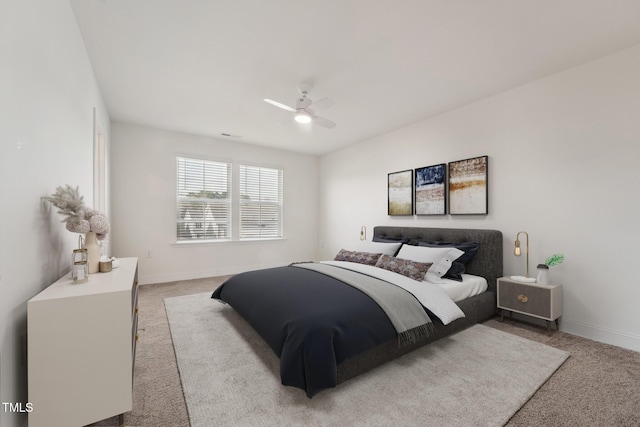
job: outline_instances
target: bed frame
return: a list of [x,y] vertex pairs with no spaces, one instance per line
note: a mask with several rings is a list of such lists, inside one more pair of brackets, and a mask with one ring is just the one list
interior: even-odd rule
[[479,248],[474,257],[466,266],[466,273],[486,277],[488,284],[488,290],[482,294],[457,302],[457,304],[465,314],[465,318],[458,319],[446,326],[434,321],[436,333],[414,345],[398,348],[396,339],[353,358],[347,360],[338,366],[338,384],[410,352],[422,346],[471,326],[492,317],[497,313],[496,300],[497,279],[503,275],[503,239],[502,232],[495,230],[439,228],[399,227],[387,226],[375,226],[374,231],[374,239],[404,240],[411,244],[417,245],[418,241],[475,242],[479,243]]

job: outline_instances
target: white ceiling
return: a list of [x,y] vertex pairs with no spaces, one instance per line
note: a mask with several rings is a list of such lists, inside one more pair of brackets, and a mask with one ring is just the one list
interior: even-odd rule
[[[630,0],[306,0],[70,0],[111,119],[218,138],[224,133],[236,135],[228,139],[306,153],[321,154],[401,127],[640,43],[640,1]],[[292,114],[263,102],[266,97],[294,106],[300,82],[312,83],[311,99],[330,97],[336,104],[318,114],[337,123],[335,129],[294,124]]]

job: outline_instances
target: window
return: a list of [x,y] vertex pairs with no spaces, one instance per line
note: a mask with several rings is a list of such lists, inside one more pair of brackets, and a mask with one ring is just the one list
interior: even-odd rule
[[[240,165],[224,162],[177,156],[177,203],[176,234],[178,242],[201,241],[220,241],[262,239],[278,239],[283,237],[283,169],[244,165]],[[235,183],[232,187],[232,176]]]
[[177,241],[206,240],[231,240],[231,164],[192,158],[177,157]]
[[283,170],[279,169],[240,165],[240,218],[239,235],[240,239],[263,238],[281,238],[283,234]]

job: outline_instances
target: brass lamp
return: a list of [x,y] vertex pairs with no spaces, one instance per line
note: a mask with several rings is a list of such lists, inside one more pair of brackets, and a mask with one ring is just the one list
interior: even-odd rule
[[529,250],[528,239],[528,233],[524,231],[519,231],[521,232],[518,232],[516,237],[514,254],[517,256],[521,256],[521,244],[519,238],[520,234],[524,234],[526,237],[526,277],[529,277],[529,258],[528,254]]

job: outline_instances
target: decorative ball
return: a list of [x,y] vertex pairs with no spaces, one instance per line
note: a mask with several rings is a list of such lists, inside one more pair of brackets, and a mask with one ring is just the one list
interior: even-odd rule
[[87,220],[89,220],[95,215],[101,214],[100,213],[100,212],[94,209],[89,208],[85,208],[84,214],[84,218]]
[[89,221],[76,217],[70,217],[66,222],[66,230],[77,233],[86,233],[92,230]]
[[109,229],[109,223],[107,217],[99,213],[92,216],[91,217],[88,222],[89,222],[91,230],[99,234],[104,234],[108,233]]

